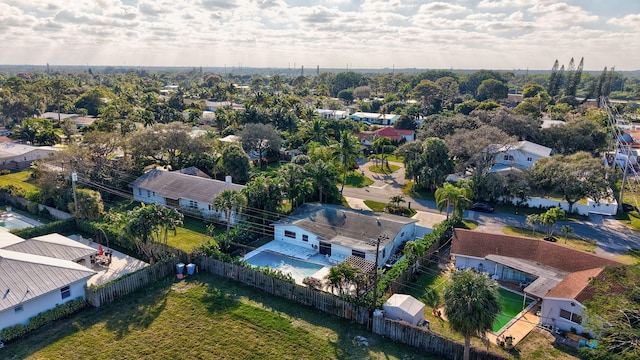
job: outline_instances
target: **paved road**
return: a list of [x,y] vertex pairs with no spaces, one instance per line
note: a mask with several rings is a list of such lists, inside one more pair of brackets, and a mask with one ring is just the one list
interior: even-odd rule
[[[603,255],[613,256],[625,253],[630,248],[640,248],[640,233],[631,230],[615,219],[598,215],[592,215],[588,221],[566,221],[555,224],[558,229],[565,225],[570,225],[574,230],[574,236],[584,239],[596,240],[598,246],[596,253]],[[417,210],[438,213],[435,202],[417,199],[402,194],[401,188],[405,181],[403,168],[390,175],[382,175],[370,172],[367,168],[374,163],[362,161],[360,165],[360,171],[364,171],[366,176],[374,180],[374,184],[365,188],[344,188],[343,196],[366,200],[372,200],[387,203],[393,195],[403,195],[408,205]],[[531,227],[526,224],[526,217],[501,213],[487,214],[471,211],[465,211],[464,218],[478,221],[478,230],[496,233],[502,233],[502,228],[506,226],[516,226],[526,228]],[[393,163],[397,165],[403,165],[400,163]]]

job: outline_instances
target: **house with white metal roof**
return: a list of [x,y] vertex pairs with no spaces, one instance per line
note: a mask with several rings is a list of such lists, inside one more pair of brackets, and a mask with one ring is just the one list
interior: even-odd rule
[[[43,236],[38,240],[25,240],[7,232],[0,232],[0,329],[18,324],[26,324],[30,318],[59,304],[81,297],[85,297],[85,287],[88,279],[95,274],[94,270],[68,259],[82,257],[87,251],[81,243],[71,244],[72,240],[57,234]],[[65,250],[71,250],[76,253],[66,253]]]
[[11,142],[0,143],[0,169],[21,170],[29,168],[29,167],[33,161],[44,159],[54,154],[54,153],[60,149],[50,146],[35,146]]
[[357,121],[370,124],[390,126],[395,124],[396,121],[400,119],[400,115],[394,114],[369,113],[366,112],[356,112],[348,117]]

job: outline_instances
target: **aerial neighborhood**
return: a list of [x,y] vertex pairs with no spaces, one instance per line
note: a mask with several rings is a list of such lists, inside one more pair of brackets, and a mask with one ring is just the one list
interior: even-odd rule
[[539,72],[479,70],[475,71],[398,69],[383,71],[317,69],[312,73],[290,69],[164,68],[81,66],[0,67],[0,327],[0,358],[57,358],[61,349],[96,358],[186,358],[376,358],[491,359],[540,358],[631,359],[640,357],[640,211],[640,104],[640,78],[636,72],[583,70],[584,58]]

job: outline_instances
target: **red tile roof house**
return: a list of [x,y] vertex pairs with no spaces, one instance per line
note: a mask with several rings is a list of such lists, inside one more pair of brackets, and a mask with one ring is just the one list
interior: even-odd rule
[[364,145],[370,146],[372,142],[379,138],[389,138],[392,142],[397,143],[402,143],[411,141],[415,140],[415,130],[402,130],[396,129],[392,127],[384,127],[373,131],[364,131],[353,135],[362,141],[360,142]]
[[613,260],[583,251],[577,250],[541,240],[459,229],[455,229],[450,252],[457,269],[473,268],[478,271],[488,273],[492,278],[501,282],[511,282],[521,285],[526,295],[541,302],[540,320],[541,324],[568,331],[574,328],[578,334],[584,332],[582,313],[585,307],[582,303],[593,295],[589,282],[591,278],[599,276],[606,267],[613,267],[623,265]]

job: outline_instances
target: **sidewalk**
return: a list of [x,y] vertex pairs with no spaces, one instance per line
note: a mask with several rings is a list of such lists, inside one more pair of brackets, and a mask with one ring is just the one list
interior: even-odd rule
[[355,209],[366,210],[371,210],[364,202],[364,200],[356,198],[350,197],[344,197],[347,202],[351,208]]

